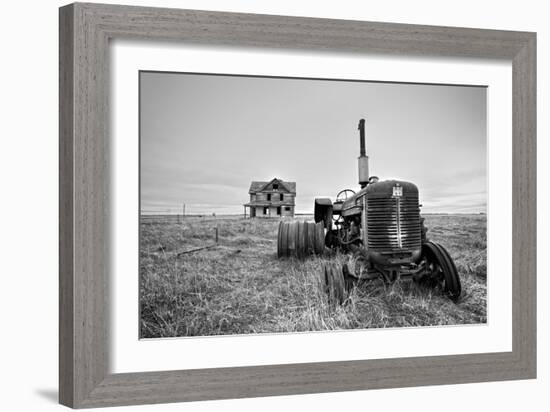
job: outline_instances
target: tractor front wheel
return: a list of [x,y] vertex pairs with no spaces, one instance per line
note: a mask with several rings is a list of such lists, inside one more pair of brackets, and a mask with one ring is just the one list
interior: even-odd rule
[[429,241],[422,244],[422,254],[425,261],[428,272],[429,279],[440,285],[443,291],[452,301],[456,302],[459,300],[461,293],[461,282],[454,262],[447,250],[442,245]]
[[343,269],[339,263],[335,262],[330,262],[325,264],[324,263],[321,273],[321,288],[327,295],[329,304],[336,305],[340,305],[345,301],[346,290]]

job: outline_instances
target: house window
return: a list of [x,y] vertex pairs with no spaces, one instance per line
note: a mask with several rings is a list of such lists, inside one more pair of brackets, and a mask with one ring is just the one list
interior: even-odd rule
[[268,207],[264,207],[263,210],[263,214],[266,215],[268,214]]
[[273,186],[273,190],[278,190],[279,186],[278,184],[274,183]]
[[284,199],[284,195],[282,194],[280,194],[280,201],[283,201]]
[[291,209],[291,207],[287,206],[285,207],[285,211],[290,211]]
[[279,207],[281,206],[277,207],[277,215],[281,215],[281,207]]
[[271,194],[267,194],[267,201],[271,201]]

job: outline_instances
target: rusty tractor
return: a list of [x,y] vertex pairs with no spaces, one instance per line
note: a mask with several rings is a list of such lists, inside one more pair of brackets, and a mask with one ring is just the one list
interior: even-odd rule
[[358,159],[359,190],[345,189],[338,193],[334,202],[329,198],[316,198],[314,202],[314,222],[282,221],[279,226],[278,243],[278,257],[292,256],[301,257],[313,254],[321,255],[329,251],[340,251],[353,256],[353,266],[329,260],[324,265],[321,275],[322,285],[332,300],[343,303],[347,291],[355,282],[380,279],[389,284],[407,279],[431,287],[438,288],[453,301],[457,302],[461,294],[461,282],[454,262],[448,251],[440,244],[427,239],[427,231],[420,213],[419,192],[416,185],[405,181],[391,180],[381,181],[375,176],[370,176],[365,144],[365,119],[360,119],[358,128],[360,135],[360,155]]

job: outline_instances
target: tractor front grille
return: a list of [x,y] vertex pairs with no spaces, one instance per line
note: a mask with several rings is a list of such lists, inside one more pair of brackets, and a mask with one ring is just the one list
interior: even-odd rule
[[367,197],[367,228],[368,248],[375,251],[384,252],[390,252],[417,249],[421,247],[421,234],[420,211],[417,194],[399,197]]

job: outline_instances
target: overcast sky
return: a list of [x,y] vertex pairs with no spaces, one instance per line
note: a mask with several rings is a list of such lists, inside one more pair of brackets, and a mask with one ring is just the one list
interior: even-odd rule
[[381,180],[396,178],[415,183],[419,189],[423,212],[475,213],[486,212],[486,88],[475,87],[242,77],[142,72],[140,77],[141,97],[141,211],[177,212],[185,202],[187,213],[243,213],[243,204],[249,200],[248,189],[252,180],[268,181],[275,177],[297,183],[296,212],[312,212],[314,198],[320,196],[334,197],[339,190],[346,188],[357,190],[357,158],[359,154],[358,119],[366,118],[367,153],[370,159],[370,174],[379,176]]

